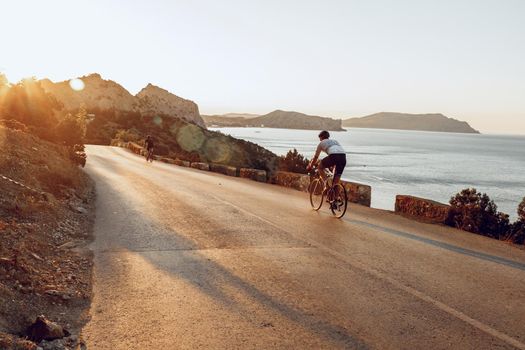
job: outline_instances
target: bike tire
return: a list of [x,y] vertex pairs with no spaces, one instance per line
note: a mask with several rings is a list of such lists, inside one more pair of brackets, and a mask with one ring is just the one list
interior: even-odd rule
[[332,213],[336,218],[340,218],[344,216],[347,210],[348,202],[347,194],[346,190],[342,184],[338,183],[330,189],[331,194],[337,193],[336,197],[330,204],[330,209]]
[[310,184],[309,186],[310,202],[313,209],[317,211],[320,209],[323,203],[324,197],[324,192],[323,194],[324,187],[324,183],[322,180],[318,179],[314,179]]

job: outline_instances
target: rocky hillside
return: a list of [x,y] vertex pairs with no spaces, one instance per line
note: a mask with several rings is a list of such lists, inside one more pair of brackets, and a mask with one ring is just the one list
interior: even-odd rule
[[76,91],[71,88],[68,81],[54,83],[47,79],[41,80],[40,82],[45,91],[55,96],[58,101],[62,103],[66,111],[76,111],[82,104],[86,108],[88,112],[104,110],[116,110],[126,112],[136,112],[147,115],[161,114],[168,117],[179,118],[203,127],[206,127],[199,113],[198,106],[192,101],[181,98],[159,87],[149,84],[144,88],[135,96],[129,93],[124,87],[113,81],[109,80],[105,80],[98,74],[91,74],[80,78],[83,82],[85,86],[82,90]]
[[[91,295],[92,256],[87,246],[94,213],[94,184],[71,160],[65,148],[43,140],[29,133],[0,126],[0,143],[2,147],[0,154],[0,343],[0,349],[37,349],[37,344],[43,340],[40,335],[28,330],[41,314],[58,327],[65,327],[73,336],[53,341],[54,346],[67,343],[69,348],[75,348],[78,338],[78,332],[86,321]],[[30,340],[22,339],[17,336],[29,337]],[[66,347],[51,347],[55,349]]]
[[68,81],[54,83],[48,79],[40,80],[42,87],[49,93],[53,95],[64,105],[64,109],[72,111],[78,109],[81,104],[84,104],[87,109],[117,109],[125,111],[132,111],[137,109],[138,105],[137,98],[129,93],[126,89],[117,83],[110,80],[105,80],[98,74],[92,74],[80,78],[85,84],[84,90],[76,91],[71,88]]
[[201,118],[197,104],[192,101],[181,98],[171,93],[166,90],[151,84],[149,84],[139,92],[136,96],[138,99],[138,109],[142,114],[149,115],[159,114],[177,117],[200,126],[205,127],[203,119]]
[[206,116],[204,119],[208,126],[231,127],[269,127],[274,128],[297,129],[320,130],[343,131],[341,120],[323,117],[307,115],[302,113],[287,111],[277,110],[265,115],[249,118],[244,117]]
[[475,130],[466,122],[447,117],[441,114],[410,114],[402,113],[382,112],[359,118],[351,118],[343,121],[343,126],[347,127],[364,128],[375,128],[388,129],[411,130],[442,132],[465,133],[479,133],[479,131]]

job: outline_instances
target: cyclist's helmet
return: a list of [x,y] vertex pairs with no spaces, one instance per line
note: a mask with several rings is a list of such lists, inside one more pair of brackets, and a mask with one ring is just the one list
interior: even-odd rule
[[328,139],[330,136],[329,132],[325,130],[324,130],[319,133],[318,137],[322,139]]

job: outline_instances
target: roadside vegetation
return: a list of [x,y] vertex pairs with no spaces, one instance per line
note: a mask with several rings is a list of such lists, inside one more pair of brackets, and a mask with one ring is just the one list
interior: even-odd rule
[[448,225],[470,232],[496,239],[509,241],[518,244],[524,244],[525,238],[525,197],[517,208],[518,219],[513,223],[510,222],[509,215],[498,211],[497,205],[491,200],[487,194],[478,192],[475,188],[469,188],[463,190],[451,198],[449,202],[451,206],[447,223]]
[[87,124],[86,135],[87,143],[107,145],[123,142],[134,142],[141,145],[147,135],[151,135],[155,143],[155,154],[160,156],[197,162],[204,162],[228,165],[238,167],[255,168],[270,171],[275,170],[278,157],[273,153],[260,146],[248,141],[237,139],[219,132],[211,131],[181,119],[163,115],[148,116],[137,112],[125,112],[112,109],[93,109],[88,112],[95,118]]

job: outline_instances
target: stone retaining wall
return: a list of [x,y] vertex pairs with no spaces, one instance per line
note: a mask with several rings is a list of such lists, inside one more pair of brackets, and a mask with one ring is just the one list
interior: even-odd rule
[[[211,164],[200,162],[190,162],[185,160],[173,159],[166,157],[155,156],[155,159],[163,162],[180,166],[189,167],[205,171],[211,171],[231,176],[236,176],[262,182],[267,182],[305,192],[307,192],[310,182],[310,178],[308,175],[282,171],[277,171],[273,173],[271,178],[268,178],[267,172],[263,170],[247,168],[242,168],[238,169],[234,167],[220,164]],[[345,181],[341,181],[347,190],[349,203],[350,202],[370,207],[371,203],[371,187],[367,185]],[[127,148],[137,154],[143,155],[145,151],[141,145],[133,142],[116,142],[114,145]]]
[[449,215],[450,206],[442,203],[422,198],[406,195],[396,195],[395,212],[412,219],[432,223],[445,223]]
[[301,191],[306,192],[308,191],[308,187],[310,183],[310,176],[307,175],[283,171],[276,171],[270,180],[271,183],[278,185],[295,189]]
[[211,170],[210,169],[209,165],[207,163],[199,162],[191,162],[190,167],[193,168],[200,170],[207,171]]
[[358,204],[370,207],[371,203],[372,187],[368,185],[341,180],[341,182],[345,188],[347,192],[349,202]]
[[210,171],[234,177],[237,176],[237,168],[235,167],[219,164],[210,164],[209,167],[210,167]]
[[261,182],[266,182],[267,180],[267,176],[266,171],[262,170],[246,168],[240,168],[239,175],[239,177],[243,178],[247,178],[253,180]]

